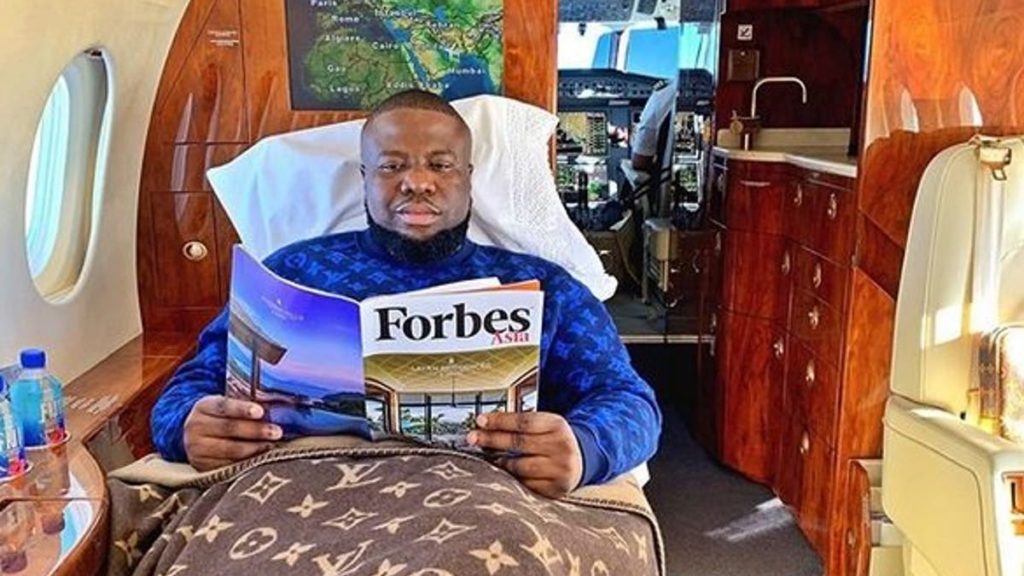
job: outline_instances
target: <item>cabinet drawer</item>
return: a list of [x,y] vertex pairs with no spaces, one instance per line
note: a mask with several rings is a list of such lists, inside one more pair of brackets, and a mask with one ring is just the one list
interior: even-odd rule
[[833,186],[815,178],[812,174],[801,179],[795,188],[793,201],[799,201],[801,208],[794,233],[799,241],[814,251],[840,264],[848,264],[852,254],[855,204],[853,193],[848,190]]
[[846,274],[845,268],[804,248],[800,247],[792,250],[795,255],[793,266],[793,282],[796,288],[813,294],[817,296],[837,310],[843,310]]
[[725,198],[725,223],[730,230],[739,230],[772,234],[782,234],[783,230],[784,203],[787,189],[786,184],[790,173],[786,164],[766,163],[738,163],[735,167],[730,167]]
[[785,395],[791,406],[804,417],[808,430],[831,446],[838,399],[838,374],[835,368],[815,358],[813,354],[795,339],[791,339],[788,352],[790,361]]
[[789,327],[792,334],[812,351],[817,358],[834,367],[839,365],[841,350],[841,316],[839,312],[816,297],[801,290],[793,290],[791,312]]
[[778,458],[773,485],[779,498],[786,504],[790,506],[798,513],[800,508],[804,462],[801,451],[805,445],[809,446],[810,440],[810,434],[806,429],[801,415],[796,413],[787,413],[788,421],[783,427],[778,454]]

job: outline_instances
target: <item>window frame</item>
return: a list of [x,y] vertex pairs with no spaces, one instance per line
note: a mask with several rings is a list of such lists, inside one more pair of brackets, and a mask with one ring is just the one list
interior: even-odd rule
[[99,214],[108,157],[113,104],[113,85],[110,59],[101,49],[89,49],[75,56],[55,81],[37,125],[26,188],[25,235],[29,271],[39,293],[48,301],[56,303],[70,298],[82,277]]

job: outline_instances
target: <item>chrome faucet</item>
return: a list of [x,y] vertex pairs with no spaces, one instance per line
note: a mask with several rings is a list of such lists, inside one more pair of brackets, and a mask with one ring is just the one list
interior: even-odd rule
[[[757,123],[757,99],[758,91],[763,85],[771,83],[795,83],[799,85],[802,91],[802,103],[807,104],[807,89],[805,83],[799,78],[792,76],[787,76],[783,77],[766,77],[759,80],[755,83],[752,94],[752,101],[751,106],[750,119]],[[753,132],[743,132],[743,150],[749,150],[752,142]]]

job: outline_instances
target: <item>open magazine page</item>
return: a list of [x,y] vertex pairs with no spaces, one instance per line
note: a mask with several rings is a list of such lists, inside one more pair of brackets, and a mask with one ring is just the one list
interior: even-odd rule
[[279,278],[238,245],[233,252],[228,346],[227,395],[259,402],[266,408],[270,420],[280,425],[287,436],[348,433],[370,436],[365,413],[359,303],[343,297],[303,287]]
[[375,431],[414,437],[422,441],[464,448],[466,433],[473,428],[476,415],[497,411],[523,411],[536,409],[543,297],[537,282],[498,288],[485,288],[480,291],[410,296],[400,295],[368,299],[362,306],[364,370],[367,396],[367,415]]

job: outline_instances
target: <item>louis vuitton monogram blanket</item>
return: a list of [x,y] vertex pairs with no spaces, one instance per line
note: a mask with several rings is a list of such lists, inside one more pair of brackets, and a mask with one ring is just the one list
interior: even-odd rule
[[108,482],[112,504],[108,574],[165,576],[286,574],[325,576],[599,575],[616,574],[635,576],[664,574],[662,544],[655,519],[639,488],[623,479],[601,487],[586,487],[557,502],[532,493],[510,475],[483,460],[457,452],[404,445],[365,447],[289,447],[210,473],[201,475],[186,467],[152,459],[112,474]]

